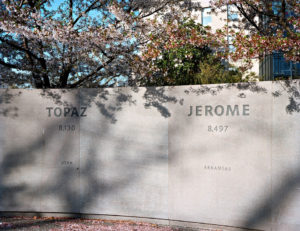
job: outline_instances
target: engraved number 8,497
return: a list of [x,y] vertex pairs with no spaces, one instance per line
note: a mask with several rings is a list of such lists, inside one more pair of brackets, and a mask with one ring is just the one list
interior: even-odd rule
[[208,132],[219,132],[219,133],[223,132],[227,132],[229,126],[225,126],[221,125],[217,126],[210,126],[212,125],[208,126]]

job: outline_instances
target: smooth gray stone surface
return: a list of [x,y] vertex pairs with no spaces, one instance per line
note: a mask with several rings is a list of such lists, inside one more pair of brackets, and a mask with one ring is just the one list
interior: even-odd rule
[[39,118],[36,112],[39,101],[35,91],[13,90],[5,91],[1,90],[1,111],[6,112],[1,115],[1,131],[2,135],[0,177],[1,186],[0,191],[0,209],[3,211],[25,211],[23,210],[37,211],[41,210],[39,198],[40,196],[41,180],[42,174],[41,170],[43,154],[43,136],[41,124],[37,122]]
[[[272,130],[272,200],[273,214],[272,214],[274,226],[280,227],[277,230],[300,230],[300,113],[290,113],[286,106],[288,104],[290,109],[295,109],[294,104],[290,104],[290,98],[291,94],[299,94],[299,89],[300,82],[294,82],[288,86],[282,82],[273,83],[273,93],[280,93],[280,97],[273,97],[273,112],[272,121],[273,123]],[[288,89],[292,93],[287,93]]]
[[[57,108],[70,107],[79,103],[76,91],[69,92],[64,90],[40,91],[42,90],[10,90],[4,96],[11,99],[4,104],[0,104],[6,109],[7,113],[1,117],[1,123],[5,130],[5,138],[1,147],[3,153],[1,165],[1,180],[2,186],[0,190],[1,201],[0,206],[1,210],[6,211],[54,211],[61,212],[65,211],[72,212],[79,211],[79,195],[76,196],[75,188],[77,184],[79,190],[79,118],[57,117],[52,113],[50,117],[46,108],[49,107]],[[76,124],[77,130],[72,132],[60,131],[59,126],[71,123]]]
[[[80,212],[80,154],[80,114],[81,112],[79,98],[79,90],[54,90],[45,92],[43,98],[42,96],[43,104],[42,102],[44,112],[41,117],[41,121],[45,124],[43,127],[44,137],[43,170],[41,182],[41,210],[47,212],[55,211],[60,212],[68,211],[69,212]],[[47,109],[45,108],[54,108],[52,109]]]
[[[196,221],[206,223],[214,223],[242,227],[247,223],[248,215],[252,213],[255,208],[257,202],[265,200],[271,196],[271,122],[270,117],[272,108],[271,107],[272,99],[270,95],[271,83],[263,84],[263,87],[269,92],[262,91],[240,90],[235,86],[228,88],[224,85],[211,85],[205,86],[205,93],[203,86],[173,87],[168,94],[182,98],[182,104],[170,104],[171,115],[169,122],[169,208],[170,218],[176,220]],[[219,116],[214,113],[205,115],[205,105],[215,107],[220,104],[224,106],[231,105],[238,105],[240,111],[238,116],[236,111],[233,116],[225,113]],[[190,106],[194,107],[202,105],[202,112],[189,116]],[[264,224],[256,225],[252,228],[264,228],[270,225],[270,219],[267,219]],[[249,111],[244,116],[242,112],[243,105],[249,105]],[[242,93],[244,97],[237,97]]]
[[[300,229],[300,115],[298,111],[300,80],[289,82],[271,82],[193,86],[133,88],[58,90],[8,90],[0,89],[0,211],[54,212],[116,215],[134,217],[143,217],[253,228],[264,230],[295,231]],[[189,116],[191,106],[193,106],[193,115]],[[239,108],[239,116],[235,110]],[[209,107],[213,108],[211,113]]]
[[88,105],[87,117],[81,119],[81,134],[80,143],[81,157],[80,161],[81,177],[81,212],[89,213],[116,214],[134,216],[168,218],[168,198],[168,120],[155,109],[145,107],[145,101],[141,100],[147,93],[147,89],[141,88],[134,91],[128,88],[118,88],[116,89],[90,90],[81,90],[81,105]]

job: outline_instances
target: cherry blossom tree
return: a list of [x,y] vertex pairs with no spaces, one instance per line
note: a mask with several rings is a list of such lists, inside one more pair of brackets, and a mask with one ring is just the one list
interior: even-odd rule
[[275,1],[263,0],[211,0],[210,2],[215,13],[218,13],[225,10],[228,5],[232,6],[236,9],[240,16],[238,20],[229,27],[223,29],[231,36],[236,50],[230,54],[235,61],[243,58],[249,59],[254,58],[258,58],[271,53],[275,51],[282,52],[288,60],[299,62],[300,60],[300,22],[299,18],[300,10],[300,5],[298,0],[279,0]]
[[[299,61],[299,5],[297,0],[282,0],[272,4],[273,1],[261,0],[210,0],[215,13],[220,12],[229,5],[235,6],[241,16],[239,20],[228,27],[213,32],[208,26],[200,30],[181,27],[180,22],[189,15],[187,1],[169,0],[63,0],[58,9],[54,9],[55,0],[0,0],[0,84],[19,87],[56,88],[101,87],[119,85],[123,83],[136,84],[142,78],[148,78],[156,69],[154,62],[163,52],[185,46],[192,46],[200,48],[207,46],[216,51],[217,57],[235,61],[244,60],[244,68],[250,68],[252,59],[262,57],[275,51],[283,52],[286,58],[293,61]],[[232,38],[235,49],[230,51],[228,44],[228,35]]]
[[[226,18],[227,22],[225,27],[214,31],[209,27],[202,28],[202,31],[196,32],[195,28],[191,31],[187,28],[180,28],[179,24],[186,15],[174,11],[172,19],[169,20],[167,24],[162,24],[158,21],[152,23],[156,25],[158,32],[150,38],[151,41],[143,55],[143,58],[147,64],[144,73],[148,70],[148,78],[154,78],[150,75],[158,71],[157,66],[154,64],[161,55],[168,50],[186,46],[202,47],[207,46],[213,49],[218,57],[225,59],[233,63],[239,62],[239,69],[243,72],[251,68],[253,59],[262,58],[274,52],[282,52],[289,61],[300,62],[300,52],[299,21],[300,5],[298,0],[282,0],[278,1],[256,0],[210,0],[210,4],[212,8],[212,13],[216,18],[221,13],[232,11],[240,16],[232,19],[230,17]],[[232,48],[229,44],[229,37],[231,42]],[[138,68],[138,70],[143,70],[143,68]]]
[[56,0],[0,0],[0,52],[1,84],[20,87],[55,88],[98,87],[116,85],[123,81],[130,81],[132,74],[132,69],[130,65],[133,61],[134,55],[147,40],[147,31],[151,30],[151,26],[147,21],[150,16],[166,10],[166,6],[172,4],[174,0],[153,0],[149,1],[133,0],[64,0],[56,10],[53,6]]

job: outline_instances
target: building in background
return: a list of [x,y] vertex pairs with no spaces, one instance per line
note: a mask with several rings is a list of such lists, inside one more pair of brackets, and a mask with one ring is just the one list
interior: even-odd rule
[[[213,31],[216,31],[217,29],[221,29],[225,26],[233,27],[233,26],[238,20],[240,16],[239,15],[237,9],[236,9],[230,5],[227,5],[225,9],[224,7],[224,12],[221,12],[216,15],[216,14],[211,13],[211,9],[210,5],[209,0],[193,0],[189,3],[191,4],[192,16],[195,18],[196,22],[200,23],[204,26],[210,26]],[[252,72],[254,72],[258,77],[259,73],[259,60],[257,59],[253,59],[252,61],[253,63],[253,67],[244,74],[246,75]],[[228,34],[227,38],[228,44],[229,49],[234,49],[234,46],[232,44],[232,40],[230,36]],[[236,66],[240,66],[242,64],[239,62],[232,62],[228,60],[229,62]]]
[[282,53],[278,52],[275,52],[271,55],[269,55],[265,57],[260,62],[259,71],[259,75],[263,77],[265,81],[266,80],[285,79],[290,79],[299,78],[300,76],[300,63],[294,63],[285,59]]
[[[287,79],[300,78],[300,62],[296,63],[291,61],[287,61],[284,57],[283,53],[282,53],[278,51],[274,51],[273,54],[265,56],[260,62],[259,71],[260,76],[261,76],[266,80],[283,79]],[[281,5],[281,1],[273,1],[272,4],[272,9],[275,15],[278,15],[280,11]],[[268,28],[268,19],[269,18],[265,17],[261,19],[263,21],[263,25]],[[292,10],[288,11],[287,15],[291,16],[293,14]]]
[[[261,59],[253,59],[253,67],[247,73],[253,72],[264,80],[271,80],[289,78],[300,78],[300,63],[294,63],[290,61],[286,61],[282,53],[274,51],[273,55],[268,55]],[[227,23],[227,26],[232,27],[235,22],[236,24],[240,16],[237,9],[232,5],[227,5],[226,10],[224,7],[224,12],[217,15],[211,13],[211,9],[210,5],[209,0],[195,0],[190,2],[195,5],[197,10],[192,10],[192,15],[197,19],[195,20],[205,26],[210,26],[213,30],[222,29]],[[231,43],[231,39],[229,35],[227,38],[229,49],[235,49]],[[239,66],[239,63],[233,63],[234,65]],[[201,6],[201,8],[197,7],[197,6]],[[276,10],[275,6],[273,10]]]

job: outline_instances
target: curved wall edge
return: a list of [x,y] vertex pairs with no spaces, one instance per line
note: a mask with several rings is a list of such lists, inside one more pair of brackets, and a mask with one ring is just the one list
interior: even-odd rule
[[121,214],[132,217],[157,217],[163,219],[191,221],[207,224],[217,224],[235,227],[244,227],[262,230],[289,231],[300,230],[300,115],[299,110],[300,80],[289,81],[161,87],[86,89],[60,89],[42,90],[0,89],[0,211],[48,211],[96,214]]

